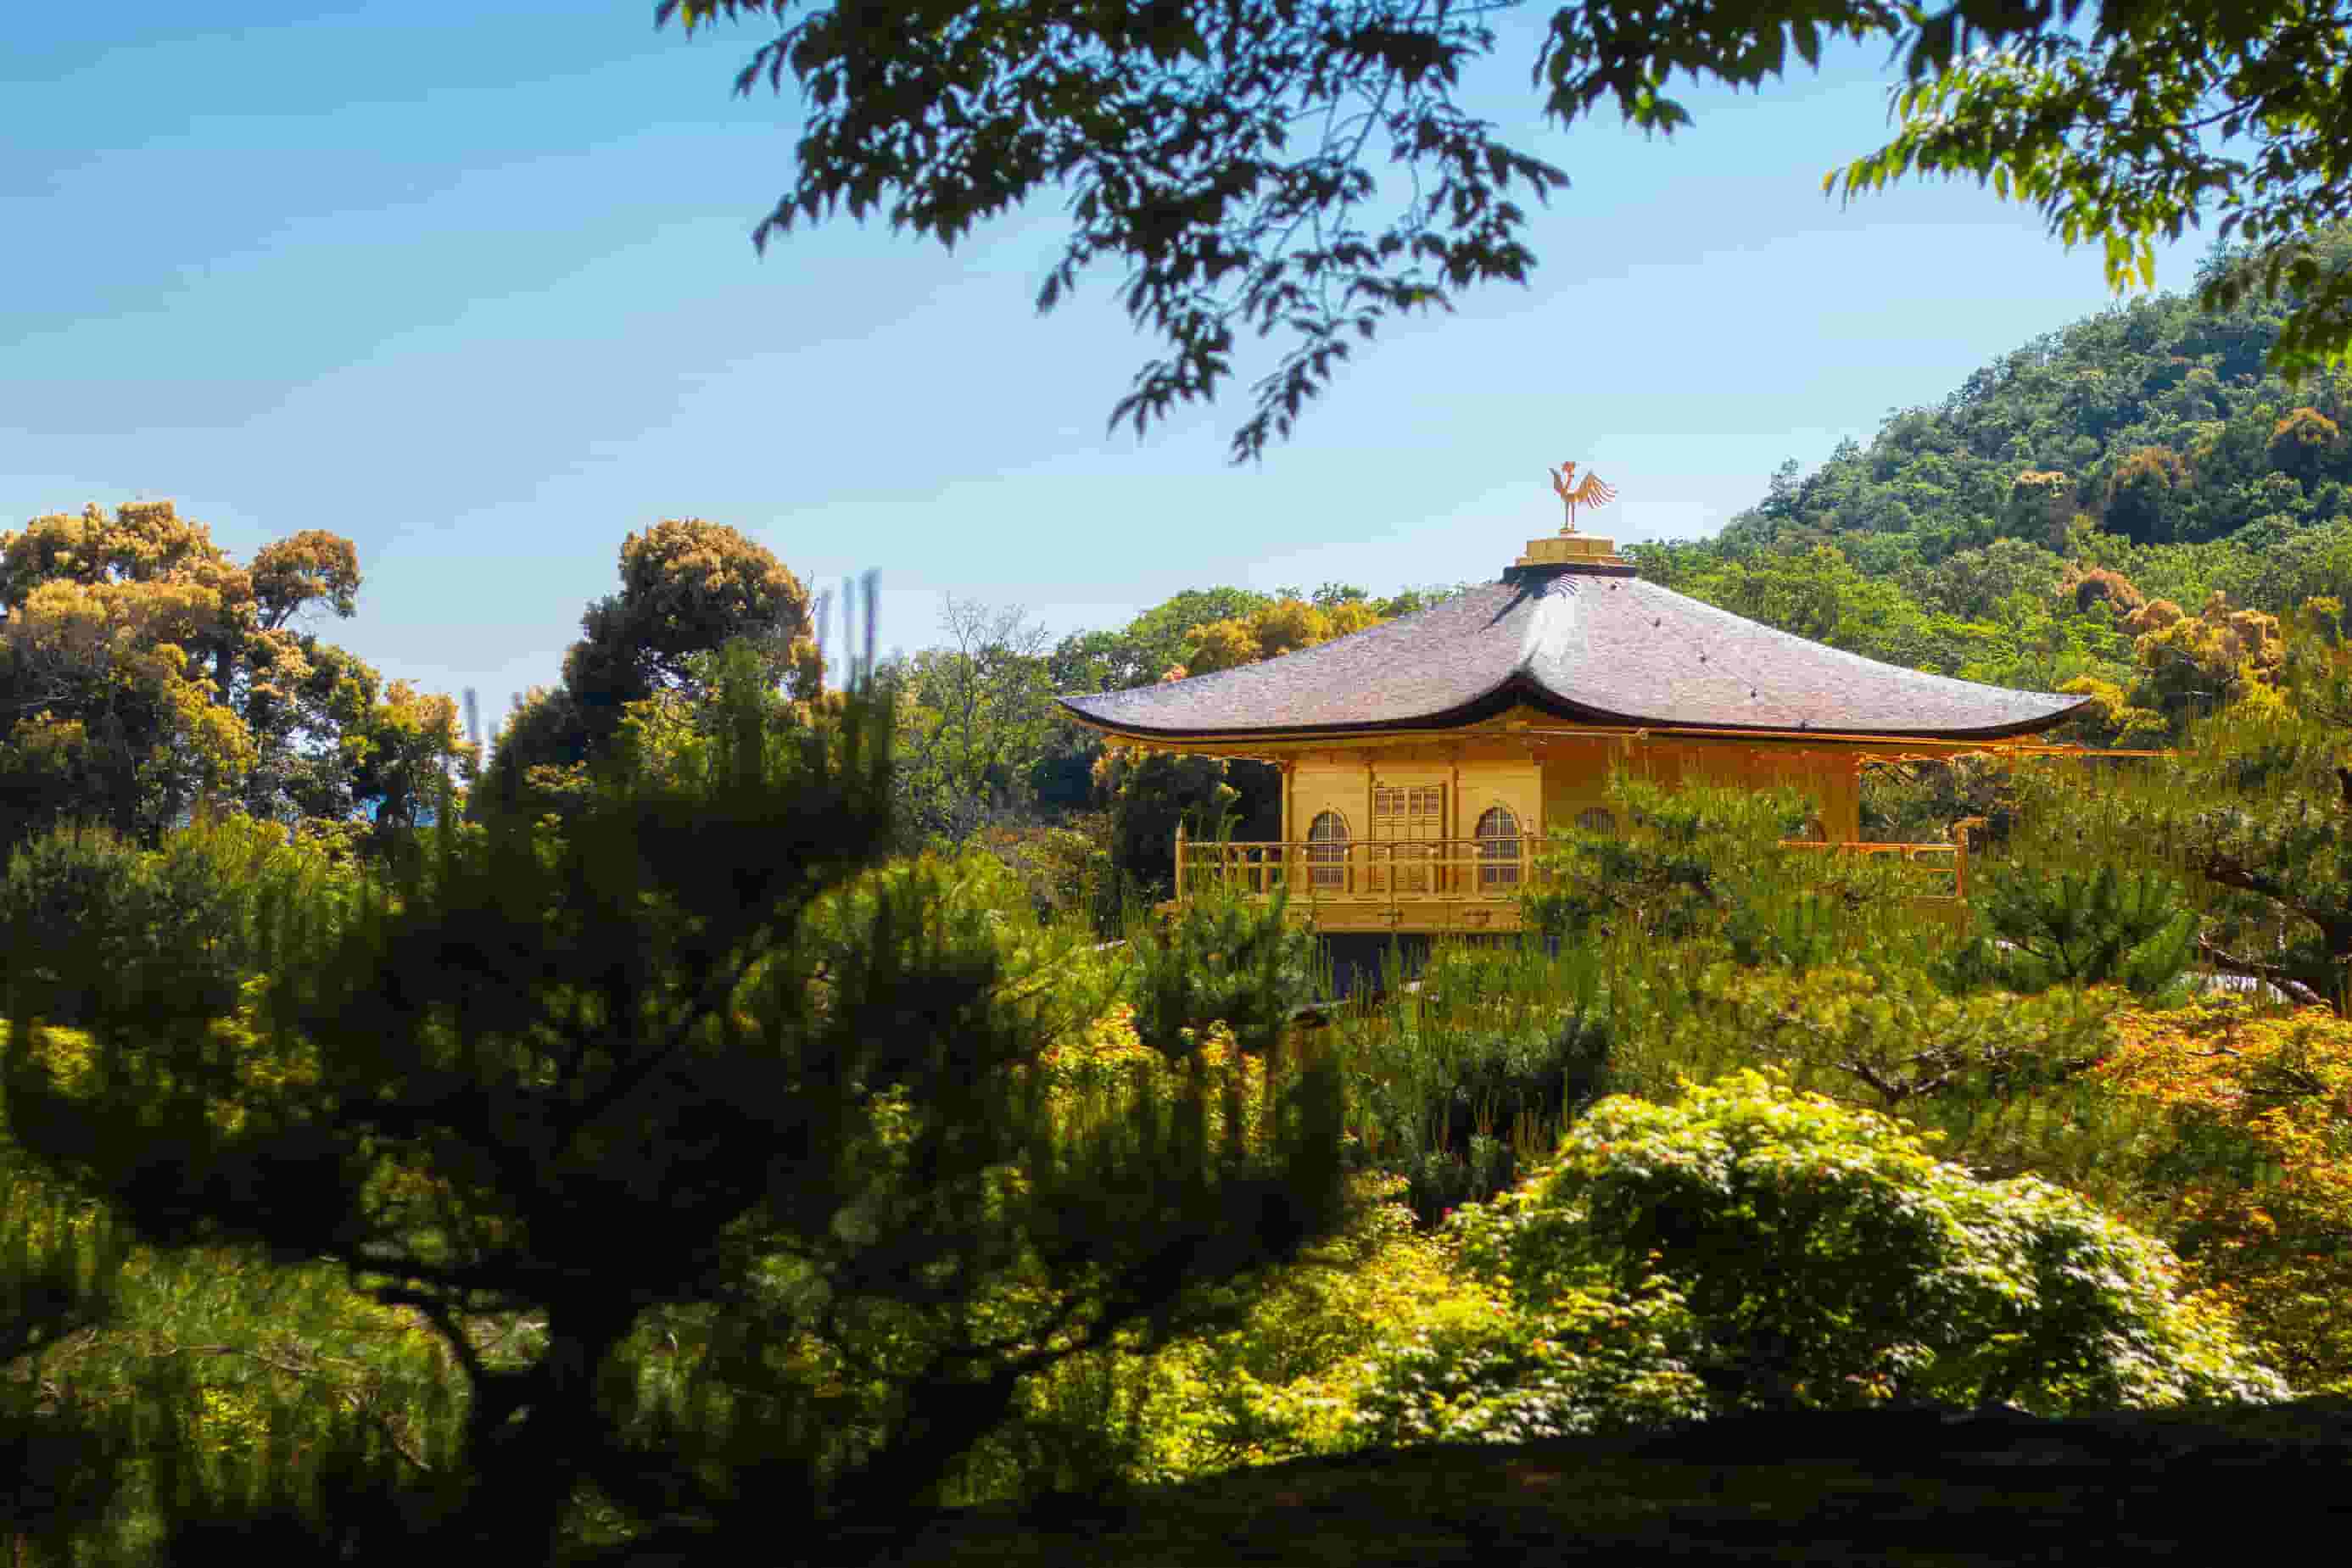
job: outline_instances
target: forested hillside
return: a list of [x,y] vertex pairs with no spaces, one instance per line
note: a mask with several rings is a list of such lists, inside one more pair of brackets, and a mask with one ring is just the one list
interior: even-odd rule
[[[1736,516],[1712,540],[1632,546],[1649,576],[1740,613],[1879,659],[2000,685],[2096,692],[2106,700],[2085,741],[2176,735],[2188,716],[2242,690],[2276,666],[2279,619],[2352,581],[2352,451],[2341,433],[2352,374],[2340,368],[2292,387],[2263,366],[2290,307],[2255,295],[2226,313],[2204,313],[2190,294],[2126,302],[2021,347],[1978,371],[1938,406],[1892,412],[1870,444],[1847,439],[1811,475],[1784,463],[1759,503]],[[2239,264],[2220,252],[2200,274]],[[2337,261],[2352,250],[2352,237],[2336,236]]]

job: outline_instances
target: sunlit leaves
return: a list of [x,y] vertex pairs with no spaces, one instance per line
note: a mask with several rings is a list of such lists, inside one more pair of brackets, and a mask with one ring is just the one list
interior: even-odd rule
[[[2326,225],[2352,214],[2352,183],[2344,174],[2352,120],[2345,106],[2344,10],[2329,0],[2283,0],[2262,5],[2106,6],[2089,38],[2042,30],[1976,53],[1889,96],[1899,131],[1885,147],[1824,177],[1823,189],[1853,196],[1912,174],[1972,175],[2002,197],[2033,204],[2068,246],[2096,237],[2111,286],[2153,287],[2155,240],[2171,240],[2216,214],[2220,238],[2245,246],[2252,267],[2207,280],[2208,307],[2229,308],[2257,274],[2266,294],[2291,288],[2294,304],[2273,353],[2273,364],[2292,377],[2341,360],[2352,334],[2352,276],[2317,267],[2312,242]],[[1925,40],[1944,24],[1932,19],[1920,28]]]
[[2121,1046],[2093,1072],[2097,1081],[2164,1107],[2172,1124],[2168,1146],[2148,1151],[2143,1218],[2174,1235],[2186,1260],[2185,1283],[2235,1306],[2268,1357],[2303,1387],[2352,1388],[2352,1320],[2345,1311],[2352,1271],[2352,1027],[2320,1009],[2263,1019],[2241,1007],[2217,1004],[2184,1012],[2124,1014]]
[[[400,709],[415,694],[383,703],[378,675],[362,661],[293,628],[314,603],[350,616],[362,579],[352,542],[325,530],[307,529],[264,547],[243,567],[212,541],[208,528],[162,500],[37,518],[0,538],[0,762],[11,781],[0,799],[0,843],[12,842],[70,809],[150,838],[210,792],[268,818],[345,821],[387,800],[372,780],[353,779],[368,727],[405,727]],[[467,751],[443,726],[444,747],[420,767],[446,767]],[[390,799],[394,821],[408,804]]]
[[1555,1165],[1511,1199],[1456,1215],[1465,1261],[1483,1275],[1505,1280],[1520,1312],[1539,1316],[1564,1288],[1606,1286],[1629,1301],[1664,1286],[1689,1304],[1683,1354],[1723,1409],[1780,1401],[1818,1406],[1867,1403],[1892,1391],[1961,1404],[2004,1398],[2045,1413],[2084,1406],[2159,1405],[2202,1397],[2278,1399],[2286,1385],[2231,1339],[2226,1322],[2184,1311],[2172,1297],[2173,1260],[2160,1244],[2098,1213],[2086,1200],[2034,1178],[1987,1183],[1930,1155],[1918,1139],[1888,1119],[1792,1091],[1773,1074],[1741,1071],[1665,1106],[1621,1096],[1601,1102],[1564,1139]]

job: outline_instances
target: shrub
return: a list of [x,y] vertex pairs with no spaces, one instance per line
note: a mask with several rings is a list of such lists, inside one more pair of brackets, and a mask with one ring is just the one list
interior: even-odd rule
[[[259,926],[278,899],[306,885],[320,889],[351,881],[317,834],[290,840],[284,827],[233,813],[203,813],[148,852],[97,826],[59,826],[18,848],[0,883],[0,931],[6,938],[6,971],[33,1013],[67,1027],[90,1023],[101,1005],[148,998],[189,1016],[221,1019],[236,1009],[242,984],[257,971]],[[313,899],[312,918],[333,918],[333,900]]]
[[[1465,1266],[1491,1283],[1517,1312],[1516,1343],[1582,1332],[1585,1344],[1616,1345],[1613,1378],[1698,1379],[1710,1409],[1853,1406],[1899,1396],[1967,1405],[2006,1399],[2045,1415],[2075,1408],[2284,1398],[2287,1385],[2239,1345],[2226,1311],[2172,1295],[2177,1262],[2168,1249],[2070,1193],[2031,1176],[1989,1184],[1929,1155],[1919,1139],[1890,1119],[1791,1092],[1780,1077],[1747,1070],[1664,1106],[1620,1096],[1602,1102],[1570,1133],[1556,1166],[1504,1200],[1458,1211],[1449,1228]],[[1469,1408],[1519,1397],[1515,1385],[1467,1390]]]
[[1874,962],[1827,967],[1799,975],[1717,964],[1692,974],[1680,995],[1658,997],[1643,1019],[1627,1027],[1654,1082],[1665,1069],[1704,1077],[1763,1058],[1793,1066],[1802,1085],[1866,1095],[1889,1114],[1939,1098],[1969,1101],[2062,1082],[2082,1070],[2108,1048],[2107,1017],[2116,1004],[2113,994],[2062,992],[2042,998],[1992,992],[1951,996],[1922,967]]
[[1851,856],[1792,852],[1783,842],[1803,835],[1818,807],[1794,789],[1753,790],[1694,783],[1671,789],[1621,774],[1609,786],[1611,806],[1630,826],[1625,834],[1559,834],[1537,863],[1544,873],[1521,900],[1528,927],[1559,944],[1710,942],[1723,944],[1743,963],[1800,969],[1826,961],[1854,945],[1864,925],[1906,891],[1901,869]]
[[1130,936],[1128,990],[1137,1032],[1145,1043],[1171,1057],[1187,1054],[1213,1023],[1225,1023],[1244,1051],[1260,1052],[1278,1037],[1293,1012],[1319,995],[1319,971],[1313,936],[1287,921],[1279,897],[1263,905],[1203,891],[1161,924],[1138,922]]
[[1507,1189],[1517,1180],[1522,1158],[1549,1150],[1560,1126],[1612,1088],[1613,1025],[1599,965],[1589,949],[1551,956],[1538,941],[1499,945],[1444,941],[1433,945],[1416,987],[1402,984],[1400,970],[1389,970],[1378,1007],[1341,1011],[1339,1030],[1350,1067],[1350,1103],[1365,1157],[1407,1180],[1406,1204],[1424,1227],[1433,1226],[1446,1208]]
[[11,856],[0,885],[0,932],[5,932],[7,982],[23,1009],[65,1026],[87,1021],[109,977],[121,977],[139,960],[143,858],[136,846],[98,824],[62,824],[27,841]]
[[1604,1006],[1561,1009],[1551,1018],[1453,1026],[1431,1019],[1404,1040],[1414,1059],[1399,1071],[1367,1082],[1360,1098],[1361,1113],[1375,1128],[1381,1147],[1393,1150],[1381,1163],[1408,1179],[1408,1205],[1424,1226],[1433,1225],[1445,1209],[1506,1191],[1521,1177],[1521,1154],[1530,1147],[1548,1152],[1561,1127],[1607,1091],[1612,1027]]
[[1351,1419],[1352,1437],[1361,1444],[1388,1446],[1473,1441],[1512,1443],[1656,1426],[1705,1416],[1710,1409],[1706,1385],[1690,1365],[1702,1337],[1685,1298],[1660,1278],[1632,1297],[1594,1290],[1565,1290],[1537,1317],[1476,1302],[1450,1302],[1402,1343],[1368,1357]]

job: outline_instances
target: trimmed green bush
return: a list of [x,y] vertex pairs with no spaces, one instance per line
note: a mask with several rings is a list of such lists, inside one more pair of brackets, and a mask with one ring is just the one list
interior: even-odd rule
[[2287,1385],[2250,1355],[2220,1310],[2175,1299],[2176,1260],[2168,1249],[2063,1189],[2031,1176],[1987,1183],[1930,1155],[1921,1139],[1892,1119],[1791,1091],[1780,1076],[1745,1070],[1666,1106],[1618,1095],[1597,1104],[1563,1142],[1558,1162],[1514,1194],[1455,1212],[1446,1229],[1462,1265],[1496,1291],[1497,1314],[1371,1366],[1364,1403],[1377,1430],[1440,1441],[1589,1429],[1634,1416],[1762,1408],[1854,1406],[1899,1398],[1967,1406],[2005,1400],[2034,1412],[2286,1398]]

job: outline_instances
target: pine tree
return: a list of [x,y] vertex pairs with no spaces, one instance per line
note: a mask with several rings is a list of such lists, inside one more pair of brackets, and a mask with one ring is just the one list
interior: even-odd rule
[[[735,660],[704,746],[661,770],[610,768],[589,808],[557,830],[492,804],[477,825],[444,807],[422,853],[374,873],[348,918],[315,919],[289,888],[266,911],[264,1035],[240,1057],[160,995],[97,1020],[94,1086],[66,1093],[12,1027],[5,1078],[8,1124],[52,1174],[108,1202],[155,1246],[249,1245],[285,1263],[331,1261],[378,1301],[418,1313],[463,1369],[470,1397],[446,1490],[394,1514],[391,1471],[364,1471],[298,1525],[321,1551],[352,1546],[352,1521],[404,1519],[387,1550],[489,1550],[514,1563],[545,1561],[593,1515],[614,1547],[695,1546],[755,1530],[766,1552],[824,1559],[945,1493],[972,1448],[1009,1420],[1022,1378],[1132,1329],[1154,1340],[1223,1325],[1237,1309],[1215,1289],[1292,1259],[1344,1224],[1339,1077],[1318,1062],[1285,1090],[1265,1148],[1210,1142],[1203,1085],[1170,1106],[1143,1085],[1127,1114],[1057,1124],[1031,1064],[1076,1010],[980,917],[951,916],[937,875],[890,865],[887,716],[856,695],[833,715],[793,710]],[[207,1551],[219,1508],[182,1522],[183,1554]],[[494,767],[489,793],[521,795]]]
[[2037,993],[2059,985],[2121,984],[2141,997],[2156,998],[2175,989],[2195,959],[2198,920],[2179,881],[2158,871],[2140,870],[2125,876],[2110,862],[2093,871],[2063,870],[2050,875],[2020,866],[2006,866],[1979,882],[1978,910],[1990,934],[1955,954],[1948,972],[1957,985],[1990,984],[2019,992]]
[[70,1540],[107,1515],[121,1489],[127,1444],[125,1424],[110,1414],[90,1411],[47,1375],[47,1359],[63,1339],[106,1322],[115,1312],[114,1285],[124,1258],[124,1236],[77,1204],[43,1186],[13,1152],[0,1149],[0,1533],[16,1563],[62,1552]]

